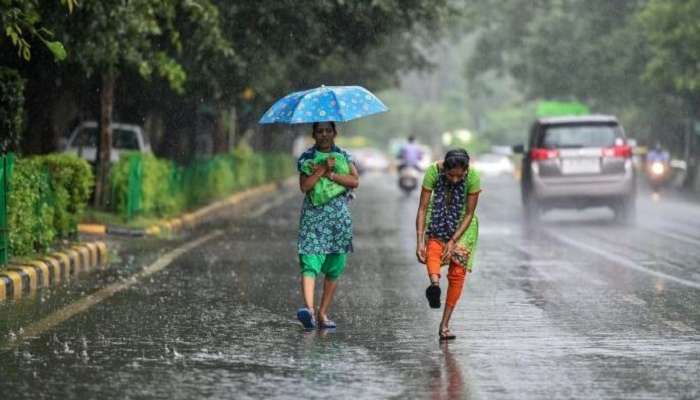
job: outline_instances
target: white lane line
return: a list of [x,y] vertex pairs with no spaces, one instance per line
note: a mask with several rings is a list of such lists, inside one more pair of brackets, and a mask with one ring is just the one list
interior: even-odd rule
[[637,296],[632,294],[630,294],[622,296],[622,300],[623,300],[628,303],[635,305],[641,306],[645,306],[647,305],[646,301],[645,301]]
[[682,333],[691,333],[696,331],[695,329],[691,327],[680,321],[664,320],[663,323],[668,326]]
[[297,195],[297,193],[293,191],[289,191],[273,200],[262,205],[260,207],[248,214],[250,218],[257,218],[261,216],[267,212],[271,209],[280,205],[281,205],[288,200]]
[[517,245],[516,249],[528,255],[530,259],[523,262],[525,264],[535,268],[540,273],[549,280],[554,281],[554,278],[546,270],[546,268],[552,269],[552,267],[571,272],[575,276],[577,280],[583,280],[597,286],[606,286],[607,283],[591,277],[586,274],[581,274],[582,271],[564,260],[545,260],[541,259],[534,253],[523,245]]
[[188,251],[206,242],[223,234],[219,229],[208,234],[193,241],[186,243],[162,256],[153,263],[124,281],[111,284],[82,299],[68,305],[54,312],[41,320],[34,323],[24,328],[23,333],[11,342],[7,343],[6,348],[11,348],[21,343],[22,339],[35,337],[58,325],[76,315],[87,310],[117,293],[126,289],[141,281],[145,278],[162,270],[167,267],[177,258]]
[[673,276],[647,268],[619,255],[607,251],[575,240],[559,233],[554,234],[548,231],[545,231],[549,236],[561,242],[588,252],[594,253],[618,264],[626,268],[634,270],[675,282],[692,288],[700,289],[700,283],[687,280]]
[[695,245],[700,247],[700,240],[670,232],[656,230],[649,228],[643,227],[644,230],[651,233],[660,235],[665,237]]

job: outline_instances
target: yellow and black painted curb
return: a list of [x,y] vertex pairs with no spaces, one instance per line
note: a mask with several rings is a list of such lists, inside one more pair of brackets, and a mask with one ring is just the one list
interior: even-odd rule
[[185,229],[191,229],[196,227],[216,213],[225,210],[226,208],[251,198],[275,192],[282,185],[287,181],[277,183],[271,183],[259,186],[236,193],[222,200],[217,201],[194,211],[187,213],[175,218],[168,219],[143,229],[131,229],[106,225],[92,224],[80,224],[78,227],[80,233],[99,235],[146,236],[157,236],[168,233],[175,233]]
[[92,269],[105,267],[108,263],[108,253],[106,244],[100,241],[77,244],[59,251],[48,254],[36,259],[27,261],[11,261],[6,268],[0,270],[0,301],[7,299],[18,299],[25,295],[29,295],[35,292],[40,288],[55,286],[63,282],[69,281],[80,272],[87,271]]

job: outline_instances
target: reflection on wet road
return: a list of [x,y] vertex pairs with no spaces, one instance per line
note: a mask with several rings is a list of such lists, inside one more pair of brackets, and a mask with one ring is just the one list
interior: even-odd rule
[[[300,195],[289,195],[291,200],[253,206],[249,214],[257,217],[234,216],[207,229],[222,229],[225,234],[187,252],[166,269],[53,328],[0,352],[0,379],[4,398],[297,398],[303,393],[308,398],[486,398],[490,399],[595,398],[696,398],[700,396],[700,237],[700,206],[675,199],[640,199],[638,228],[620,227],[609,221],[611,214],[602,209],[585,212],[552,212],[539,227],[523,227],[516,183],[505,180],[486,181],[479,209],[482,230],[475,268],[453,317],[452,329],[459,338],[446,346],[437,344],[439,313],[428,308],[423,293],[428,278],[414,257],[414,219],[418,196],[404,198],[388,177],[366,176],[353,206],[357,249],[341,282],[332,315],[340,327],[334,331],[303,333],[293,314],[300,304],[295,244]],[[2,332],[5,344],[11,339],[9,332]]]

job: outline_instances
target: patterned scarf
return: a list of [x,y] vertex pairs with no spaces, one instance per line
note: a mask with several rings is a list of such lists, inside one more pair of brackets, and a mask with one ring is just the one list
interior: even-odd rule
[[456,183],[451,183],[445,174],[441,172],[433,195],[433,205],[430,223],[427,232],[429,237],[437,238],[445,242],[449,241],[459,226],[461,214],[465,200],[465,193],[464,178]]

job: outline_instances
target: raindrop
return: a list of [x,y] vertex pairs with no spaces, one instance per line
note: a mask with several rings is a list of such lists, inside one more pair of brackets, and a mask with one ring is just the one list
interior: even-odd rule
[[66,354],[74,354],[74,351],[70,349],[70,348],[67,342],[64,342],[63,345],[63,352]]
[[174,347],[173,350],[173,354],[174,358],[181,358],[184,356],[178,352],[177,351]]

